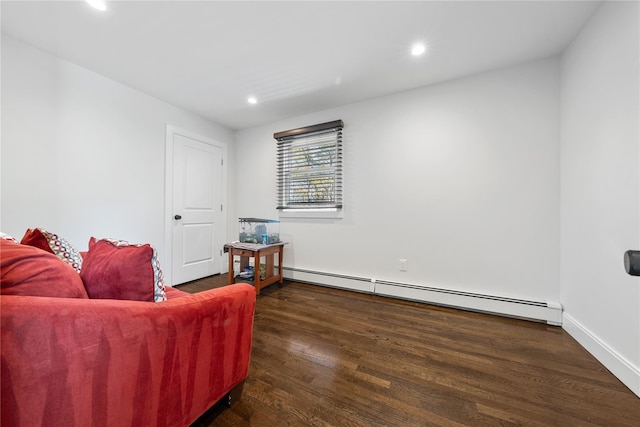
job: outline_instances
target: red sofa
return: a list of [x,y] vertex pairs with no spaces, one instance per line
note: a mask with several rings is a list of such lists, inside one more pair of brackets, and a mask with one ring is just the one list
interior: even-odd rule
[[2,262],[2,293],[0,297],[1,393],[1,426],[188,426],[214,404],[240,388],[248,373],[255,303],[255,289],[244,283],[192,294],[166,287],[167,301],[158,302],[105,299],[90,299],[77,288],[78,273],[53,254],[0,239]]

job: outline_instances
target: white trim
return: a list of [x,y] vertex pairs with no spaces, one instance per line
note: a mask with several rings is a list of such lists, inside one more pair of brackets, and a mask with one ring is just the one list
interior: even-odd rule
[[314,284],[360,292],[369,293],[373,293],[374,289],[370,280],[365,278],[360,278],[335,274],[325,273],[307,270],[283,267],[283,275],[286,279]]
[[323,219],[321,218],[332,219],[343,219],[343,209],[341,208],[339,209],[292,209],[278,210],[278,214],[280,218],[316,218]]
[[428,286],[385,281],[374,278],[359,277],[287,267],[284,267],[284,276],[288,279],[363,292],[390,297],[452,307],[461,309],[545,322],[551,325],[560,326],[562,322],[562,307],[558,302],[538,301],[531,301],[494,295],[486,295],[455,290]]
[[615,376],[640,398],[640,367],[634,365],[610,347],[587,328],[569,314],[563,313],[563,329],[600,362]]
[[[227,188],[228,176],[228,148],[226,143],[220,142],[193,132],[185,130],[166,123],[165,146],[165,208],[164,212],[165,216],[165,242],[166,262],[162,267],[164,275],[165,285],[173,286],[172,276],[173,246],[173,173],[173,136],[176,134],[214,146],[222,150],[222,170],[221,197],[223,208],[220,231],[223,235],[222,241],[227,242],[227,221],[226,212],[228,208]],[[228,263],[227,258],[223,255],[219,257],[220,261],[220,273],[226,272]]]
[[515,298],[510,298],[493,295],[487,295],[463,292],[452,290],[410,285],[382,283],[378,282],[376,286],[376,294],[404,299],[424,302],[467,310],[538,321],[543,321],[551,325],[560,326],[562,319],[562,306],[556,302],[537,301],[533,302]]

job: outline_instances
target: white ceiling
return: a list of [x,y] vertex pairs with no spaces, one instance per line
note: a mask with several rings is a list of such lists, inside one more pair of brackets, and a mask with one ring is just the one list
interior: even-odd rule
[[[82,1],[1,1],[2,32],[160,99],[234,129],[240,129],[493,69],[561,53],[601,3],[591,1],[456,1],[298,2],[249,1],[109,1],[107,12],[99,12]],[[410,56],[409,48],[416,40],[428,44],[428,53],[418,58]],[[246,100],[251,94],[260,101],[250,106]]]

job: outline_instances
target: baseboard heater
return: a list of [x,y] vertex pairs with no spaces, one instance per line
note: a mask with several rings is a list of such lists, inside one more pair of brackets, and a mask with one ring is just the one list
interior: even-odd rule
[[537,321],[542,321],[552,325],[560,326],[562,322],[562,306],[556,302],[526,300],[476,293],[412,284],[382,280],[295,268],[283,266],[285,278],[303,282],[396,298],[415,301],[473,311],[488,313]]

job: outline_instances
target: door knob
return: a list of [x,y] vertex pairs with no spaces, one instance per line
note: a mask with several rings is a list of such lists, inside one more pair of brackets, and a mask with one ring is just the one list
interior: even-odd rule
[[182,217],[181,215],[175,215],[174,218],[175,220],[179,220],[183,218]]

